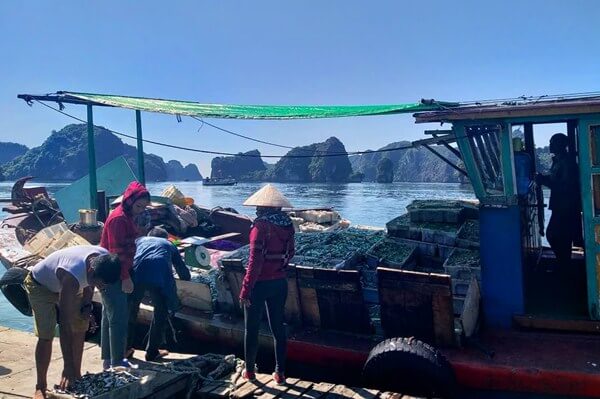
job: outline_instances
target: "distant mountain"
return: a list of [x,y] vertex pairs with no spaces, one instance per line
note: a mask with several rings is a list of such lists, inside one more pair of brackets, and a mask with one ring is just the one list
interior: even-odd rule
[[[335,137],[331,137],[324,142],[312,144],[308,146],[301,147],[297,147],[291,150],[283,157],[271,168],[264,174],[264,180],[277,182],[348,182],[353,172],[350,162],[347,155],[323,157],[319,155],[342,153],[346,152],[345,148],[342,142]],[[294,156],[302,156],[295,159]]]
[[[364,181],[377,181],[379,163],[384,159],[389,159],[393,165],[393,181],[404,182],[461,182],[461,175],[454,169],[448,165],[425,148],[420,147],[399,150],[395,151],[375,152],[359,155],[351,156],[350,161],[355,172],[364,173]],[[407,141],[401,141],[388,144],[378,150],[386,150],[410,146],[411,143]],[[437,146],[432,147],[456,164],[458,160],[450,151],[443,147]],[[389,171],[387,175],[389,179]]]
[[167,174],[167,180],[172,181],[197,181],[202,180],[202,176],[199,171],[196,165],[192,164],[189,164],[184,168],[180,162],[175,160],[171,160],[166,164]]
[[0,165],[9,162],[18,157],[26,153],[28,149],[25,145],[9,142],[0,142]]
[[233,178],[239,181],[258,181],[262,180],[264,172],[268,169],[263,161],[262,161],[260,152],[257,149],[243,153],[239,153],[238,155],[225,157],[215,157],[211,162],[211,178]]
[[[40,179],[55,180],[76,180],[88,174],[87,135],[87,126],[83,124],[71,124],[58,131],[54,131],[41,146],[30,149],[22,155],[1,166],[0,171],[6,179],[14,180],[24,176],[31,175]],[[95,127],[94,130],[97,168],[120,156],[124,156],[134,172],[137,172],[137,151],[135,147],[124,143],[115,135],[103,127]],[[144,161],[146,181],[163,181],[168,180],[168,168],[162,158],[153,154],[145,154]],[[185,167],[192,173],[195,165]]]

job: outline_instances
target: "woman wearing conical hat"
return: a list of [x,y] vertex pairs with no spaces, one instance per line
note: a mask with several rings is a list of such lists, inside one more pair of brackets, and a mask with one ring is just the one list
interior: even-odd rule
[[268,184],[250,197],[243,204],[247,206],[256,206],[256,218],[250,230],[250,254],[246,272],[240,292],[240,302],[244,308],[245,322],[245,370],[242,377],[249,380],[255,379],[255,364],[258,348],[258,335],[260,322],[266,305],[270,327],[274,337],[276,366],[273,377],[277,384],[285,384],[284,372],[286,351],[286,335],[284,323],[284,311],[287,294],[286,266],[294,255],[294,228],[290,217],[280,209],[291,208],[291,203],[272,185]]

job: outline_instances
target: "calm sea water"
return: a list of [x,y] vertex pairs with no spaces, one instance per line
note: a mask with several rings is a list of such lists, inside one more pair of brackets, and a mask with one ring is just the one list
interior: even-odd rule
[[[324,206],[333,207],[353,224],[376,226],[383,227],[387,221],[404,213],[407,205],[415,199],[473,199],[474,195],[469,187],[456,184],[410,183],[379,184],[375,183],[353,183],[349,184],[280,184],[276,185],[291,201],[295,207],[319,207]],[[165,182],[161,183],[150,183],[148,187],[152,194],[159,195],[165,187],[173,183],[186,195],[194,198],[196,203],[211,207],[221,206],[235,208],[241,213],[252,213],[254,209],[241,206],[245,199],[264,184],[258,183],[243,183],[233,186],[222,186],[204,187],[201,183],[191,182],[178,182],[172,183]],[[21,315],[0,294],[0,325],[30,331],[32,327],[32,319]],[[12,183],[0,182],[0,198],[10,197]],[[61,183],[36,183],[46,186],[52,194],[67,184]],[[0,211],[0,219],[7,216]],[[0,275],[4,273],[4,269],[0,267]]]

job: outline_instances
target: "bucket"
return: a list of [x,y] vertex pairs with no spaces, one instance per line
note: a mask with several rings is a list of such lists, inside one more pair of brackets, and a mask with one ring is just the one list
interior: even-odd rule
[[97,210],[93,209],[80,209],[79,212],[79,224],[83,226],[97,226]]

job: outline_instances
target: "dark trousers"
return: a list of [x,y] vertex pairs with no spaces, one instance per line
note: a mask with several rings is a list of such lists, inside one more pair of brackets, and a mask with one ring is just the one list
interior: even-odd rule
[[582,241],[582,224],[580,212],[569,210],[553,210],[551,216],[547,229],[547,239],[556,257],[558,265],[567,266],[570,264],[573,243],[581,245]]
[[134,284],[134,290],[129,299],[129,325],[128,348],[132,348],[134,341],[134,333],[140,304],[147,291],[154,307],[153,317],[149,331],[149,337],[146,349],[146,355],[148,359],[157,356],[159,347],[164,343],[165,332],[168,325],[168,318],[167,299],[162,293],[160,289],[155,287],[146,285],[141,283]]
[[284,373],[285,366],[286,346],[286,332],[284,322],[284,312],[287,295],[287,279],[275,279],[277,280],[258,281],[253,288],[250,299],[251,305],[244,309],[245,323],[245,343],[244,341],[246,369],[252,373],[254,370],[258,349],[258,341],[259,327],[266,304],[269,325],[274,338],[275,354],[275,359],[276,363],[275,372]]

